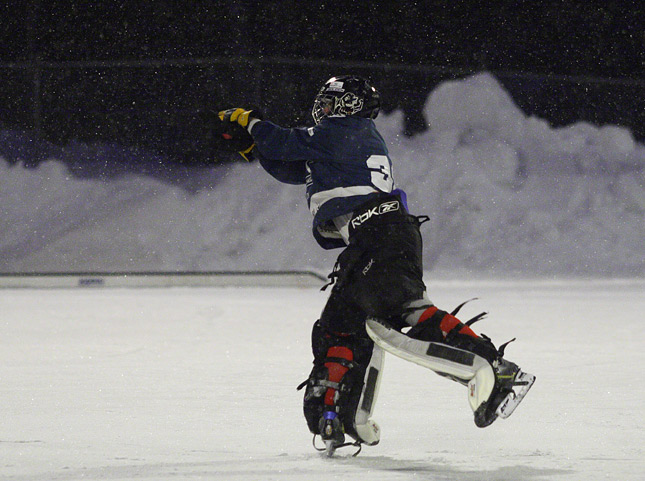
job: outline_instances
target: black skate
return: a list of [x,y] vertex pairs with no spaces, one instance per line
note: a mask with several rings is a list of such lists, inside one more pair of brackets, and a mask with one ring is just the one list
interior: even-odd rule
[[337,448],[343,446],[345,442],[345,437],[341,423],[336,412],[332,411],[325,411],[322,418],[320,420],[319,431],[322,439],[325,445],[325,452],[327,456],[331,457]]
[[474,421],[477,426],[482,428],[490,425],[499,417],[504,418],[508,418],[513,412],[523,399],[530,389],[535,381],[536,377],[531,374],[524,372],[515,364],[500,357],[492,363],[493,370],[495,377],[495,383],[492,391],[490,397],[477,408],[474,413]]
[[323,451],[327,457],[332,457],[336,450],[341,447],[352,446],[358,447],[358,451],[352,455],[355,456],[359,454],[361,450],[361,444],[359,441],[353,442],[345,442],[345,437],[342,424],[336,412],[332,411],[325,411],[320,420],[319,429],[320,435],[325,445],[325,448],[316,446],[315,439],[315,434],[313,439],[314,448],[319,451]]

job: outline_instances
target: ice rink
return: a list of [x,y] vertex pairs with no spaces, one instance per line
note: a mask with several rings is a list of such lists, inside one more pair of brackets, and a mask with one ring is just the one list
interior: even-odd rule
[[645,475],[645,333],[645,281],[513,282],[429,283],[430,298],[447,311],[465,299],[479,297],[461,312],[465,319],[485,309],[491,315],[473,328],[492,337],[497,345],[517,336],[505,356],[537,376],[537,383],[513,416],[482,430],[474,426],[464,387],[388,355],[374,418],[382,428],[382,442],[352,458],[353,450],[342,450],[331,460],[314,451],[301,411],[301,395],[295,387],[308,376],[311,364],[310,329],[328,295],[312,288],[168,288],[0,289],[0,479],[13,481],[213,479],[230,480],[508,480],[642,480]]

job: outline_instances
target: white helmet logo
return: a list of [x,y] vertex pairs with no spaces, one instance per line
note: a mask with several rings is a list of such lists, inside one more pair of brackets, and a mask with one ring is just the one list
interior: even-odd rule
[[356,113],[360,112],[363,106],[363,100],[351,92],[346,92],[341,98],[337,99],[337,107],[340,114],[347,115],[352,115]]
[[344,90],[343,86],[343,82],[339,81],[332,81],[334,82],[330,82],[326,89],[328,91],[343,92]]

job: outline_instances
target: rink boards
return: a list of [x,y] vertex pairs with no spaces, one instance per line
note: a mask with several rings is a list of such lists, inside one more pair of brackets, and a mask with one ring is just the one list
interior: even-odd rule
[[214,272],[136,272],[90,273],[85,272],[69,273],[22,273],[0,274],[0,288],[59,288],[142,287],[243,287],[247,286],[258,287],[320,287],[327,281],[326,276],[313,271],[216,271]]

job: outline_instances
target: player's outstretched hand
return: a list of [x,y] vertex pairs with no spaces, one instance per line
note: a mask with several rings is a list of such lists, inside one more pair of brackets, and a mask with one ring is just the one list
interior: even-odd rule
[[215,137],[218,148],[232,152],[238,152],[245,160],[249,161],[253,160],[253,150],[255,146],[253,139],[247,129],[249,122],[254,118],[261,118],[260,112],[238,108],[234,108],[218,112],[219,122],[215,129]]

